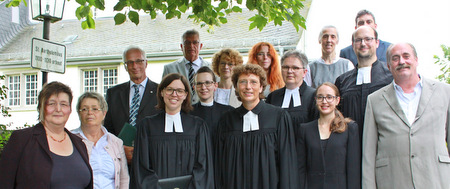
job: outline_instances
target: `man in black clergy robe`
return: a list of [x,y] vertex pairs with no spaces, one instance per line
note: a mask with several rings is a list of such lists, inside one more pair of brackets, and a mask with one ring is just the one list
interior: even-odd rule
[[220,116],[226,112],[235,109],[231,106],[222,104],[214,102],[214,93],[218,86],[214,72],[208,67],[204,66],[199,69],[196,74],[195,79],[195,87],[196,93],[201,101],[193,105],[194,110],[190,113],[203,119],[207,122],[210,135],[213,142],[217,129]]
[[362,138],[364,118],[365,115],[366,105],[368,95],[385,86],[393,81],[392,73],[384,66],[385,63],[378,60],[376,54],[376,50],[379,44],[378,35],[374,28],[367,26],[361,26],[352,34],[352,46],[357,56],[358,62],[357,68],[341,75],[336,79],[335,84],[339,90],[341,97],[340,109],[343,115],[352,119],[358,123],[360,138]]
[[315,89],[308,86],[304,80],[305,74],[307,73],[307,69],[308,60],[305,54],[297,50],[293,50],[285,53],[281,59],[282,67],[282,76],[286,85],[285,87],[274,91],[267,96],[266,103],[268,103],[286,109],[289,113],[292,119],[294,130],[298,129],[301,123],[306,123],[318,118],[318,114],[314,97],[315,93]]
[[[137,123],[145,117],[159,112],[155,107],[157,103],[156,100],[156,95],[158,84],[150,80],[146,75],[147,61],[146,56],[144,51],[138,47],[134,46],[130,46],[123,52],[123,60],[125,68],[129,75],[130,81],[117,85],[107,90],[106,100],[108,105],[108,110],[104,121],[104,125],[107,130],[117,136],[126,122],[132,124],[130,114],[130,109],[132,105],[132,100],[135,95],[136,90],[134,86],[135,85],[139,88],[138,102],[139,106],[134,123]],[[124,146],[126,157],[129,165],[131,162],[134,147],[130,146]]]
[[238,66],[233,69],[232,81],[235,88],[238,99],[242,101],[242,105],[234,110],[225,113],[220,119],[219,123],[215,149],[215,176],[216,189],[294,189],[298,188],[298,166],[294,134],[289,114],[284,110],[280,108],[266,103],[262,101],[264,88],[266,87],[266,74],[262,67],[252,64],[245,64],[247,65]]

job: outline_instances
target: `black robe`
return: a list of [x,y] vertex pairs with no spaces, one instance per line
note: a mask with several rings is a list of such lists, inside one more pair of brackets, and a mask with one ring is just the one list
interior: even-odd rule
[[216,159],[215,175],[216,189],[296,189],[298,186],[297,182],[298,178],[297,156],[295,146],[294,133],[291,124],[291,119],[288,113],[283,109],[261,102],[251,111],[258,115],[259,129],[255,131],[243,132],[243,117],[248,111],[242,106],[226,113],[222,116],[219,122],[218,133],[215,151],[216,157],[222,157]]
[[224,105],[219,103],[213,102],[213,106],[204,106],[199,102],[191,106],[193,106],[194,110],[189,113],[192,115],[194,115],[199,117],[206,121],[210,134],[211,139],[214,140],[217,130],[218,123],[221,116],[225,113],[234,109],[234,107],[228,105]]
[[188,188],[197,188],[201,189],[214,187],[214,178],[212,156],[210,140],[208,129],[205,121],[195,116],[190,115],[183,112],[180,113],[183,129],[182,133],[173,132],[169,133],[165,133],[165,112],[147,117],[138,123],[138,128],[133,157],[133,172],[131,176],[132,183],[131,188],[138,188],[153,189],[160,188],[158,184],[158,179],[188,175],[192,175],[192,180]]
[[[315,99],[315,89],[311,87],[307,86],[307,85],[304,81],[299,88],[301,102],[301,106],[285,108],[291,116],[294,130],[297,130],[300,124],[309,122],[319,118],[319,114],[315,105],[316,104]],[[276,106],[281,107],[283,103],[284,95],[285,95],[286,87],[284,87],[274,91],[268,95],[265,102]],[[292,100],[291,98],[291,103],[293,103]]]
[[371,75],[371,83],[366,84],[356,85],[358,69],[354,69],[347,72],[341,75],[336,79],[335,84],[339,90],[341,96],[339,109],[345,117],[349,117],[357,123],[359,128],[360,138],[362,138],[364,119],[367,100],[368,95],[374,92],[392,82],[393,78],[391,72],[382,64],[386,64],[378,60],[372,64]]

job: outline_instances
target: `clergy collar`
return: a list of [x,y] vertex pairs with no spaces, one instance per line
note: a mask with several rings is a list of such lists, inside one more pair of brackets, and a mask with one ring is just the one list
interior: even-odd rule
[[371,73],[372,67],[370,66],[368,67],[362,67],[357,69],[357,76],[356,85],[367,84],[367,83],[371,83]]
[[282,108],[289,108],[290,102],[292,98],[293,101],[293,107],[296,107],[301,105],[300,95],[299,88],[298,86],[297,88],[291,89],[285,89],[284,100],[283,98]]
[[[260,101],[251,111],[256,114],[259,114],[263,109],[264,104],[263,100],[260,100]],[[248,110],[242,105],[238,108],[237,109],[238,114],[239,112],[240,117],[242,117],[250,110]]]
[[243,117],[243,132],[245,132],[259,130],[259,124],[258,115],[252,112],[253,111],[248,111]]
[[183,133],[183,128],[182,126],[180,112],[177,113],[173,115],[172,115],[165,113],[165,131],[166,133],[173,132],[173,131],[175,127],[175,132]]
[[202,106],[211,107],[214,105],[214,101],[212,101],[209,103],[200,102],[201,107]]

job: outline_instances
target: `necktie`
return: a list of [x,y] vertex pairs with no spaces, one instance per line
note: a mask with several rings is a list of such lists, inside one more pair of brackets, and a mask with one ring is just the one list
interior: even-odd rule
[[134,84],[133,86],[135,90],[134,96],[133,96],[131,105],[130,110],[130,112],[129,121],[132,126],[135,126],[137,118],[137,116],[139,108],[139,101],[140,97],[139,90],[139,86],[138,84]]
[[192,96],[194,96],[195,92],[194,87],[195,86],[194,79],[194,75],[195,73],[193,67],[193,63],[191,62],[189,62],[189,71],[188,69],[189,73],[188,75],[189,79],[188,77],[189,80],[192,92]]

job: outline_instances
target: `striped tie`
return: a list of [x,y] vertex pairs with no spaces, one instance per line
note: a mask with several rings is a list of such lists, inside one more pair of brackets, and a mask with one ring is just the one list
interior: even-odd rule
[[193,97],[195,93],[194,86],[195,86],[194,79],[194,75],[195,73],[193,67],[193,63],[191,62],[188,63],[189,67],[189,72],[188,76],[190,78],[188,78],[189,80],[192,92],[192,97]]
[[130,110],[129,123],[133,126],[137,125],[136,124],[137,116],[139,108],[139,98],[140,100],[139,87],[141,85],[135,84],[133,86],[135,90],[134,96],[133,96],[131,105]]

